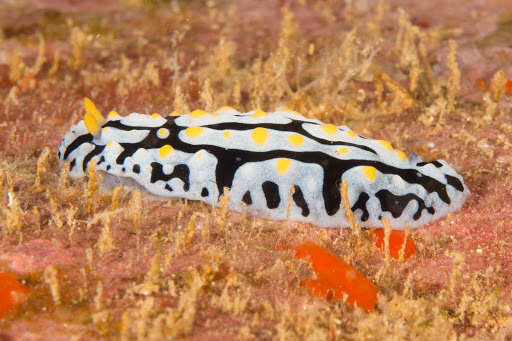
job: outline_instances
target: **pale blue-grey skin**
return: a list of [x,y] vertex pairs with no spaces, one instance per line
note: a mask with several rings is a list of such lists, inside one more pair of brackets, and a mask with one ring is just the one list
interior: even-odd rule
[[[72,127],[59,146],[59,159],[71,162],[70,176],[77,178],[84,176],[88,161],[96,160],[98,170],[107,175],[109,180],[123,184],[130,179],[153,195],[166,198],[185,198],[191,200],[200,200],[212,205],[218,205],[223,186],[219,184],[227,160],[238,160],[235,154],[248,158],[234,170],[232,181],[228,180],[230,209],[266,218],[307,222],[324,227],[349,227],[342,201],[339,208],[327,213],[325,177],[327,168],[322,162],[337,164],[341,162],[347,169],[341,173],[330,193],[338,191],[337,185],[343,180],[348,183],[348,197],[357,222],[364,227],[383,227],[381,218],[387,218],[394,229],[403,229],[406,225],[416,227],[429,223],[461,208],[470,192],[459,174],[443,160],[425,164],[415,153],[404,160],[397,151],[388,149],[379,141],[352,134],[346,126],[338,126],[335,135],[328,135],[322,128],[326,123],[304,117],[293,112],[280,111],[259,117],[251,117],[255,112],[241,113],[229,109],[196,117],[190,115],[159,117],[134,113],[124,117],[113,115],[108,117],[97,137],[90,135],[82,121]],[[260,126],[266,127],[268,134],[264,144],[255,143],[252,137],[253,129]],[[199,136],[187,136],[186,127],[203,127]],[[370,180],[363,171],[364,166],[376,167],[375,178]],[[288,139],[293,134],[302,135],[302,144],[294,147]],[[290,166],[283,172],[278,169],[279,159],[290,159]],[[170,155],[161,156],[160,147],[167,144],[174,148]],[[270,191],[265,195],[263,183],[277,185],[277,192]],[[291,188],[299,188],[302,195],[302,202],[292,195]],[[401,209],[397,198],[413,198],[420,198],[411,200]],[[128,148],[132,152],[119,163],[120,156]],[[358,201],[367,197],[363,209],[356,207]],[[318,160],[308,159],[304,155],[321,155]],[[411,178],[421,181],[429,179],[425,184],[415,183]],[[243,195],[250,193],[250,205]],[[339,148],[346,148],[346,153],[339,153]],[[297,126],[299,131],[289,130]],[[184,175],[188,168],[188,180]],[[229,130],[229,139],[224,133]],[[380,199],[386,193],[386,199]],[[181,176],[167,177],[176,174]]]

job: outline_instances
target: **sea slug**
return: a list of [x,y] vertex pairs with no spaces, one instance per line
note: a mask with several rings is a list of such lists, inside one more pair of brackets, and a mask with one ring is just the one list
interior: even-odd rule
[[348,227],[339,189],[342,179],[348,183],[348,195],[351,208],[359,224],[364,227],[382,227],[382,218],[388,219],[393,229],[403,229],[407,224],[411,227],[418,227],[460,209],[469,193],[461,176],[443,160],[424,162],[414,153],[407,157],[405,153],[394,149],[388,141],[365,138],[344,126],[337,126],[306,118],[292,111],[282,110],[267,113],[260,110],[241,113],[230,107],[223,107],[212,113],[196,110],[186,114],[173,113],[166,117],[133,113],[123,117],[111,111],[105,119],[91,101],[85,98],[85,117],[66,134],[58,149],[59,159],[68,162],[71,177],[84,177],[89,161],[94,160],[105,181],[121,184],[131,182],[160,197],[199,200],[217,206],[226,186],[229,190],[229,208],[261,217],[308,222],[324,227]]

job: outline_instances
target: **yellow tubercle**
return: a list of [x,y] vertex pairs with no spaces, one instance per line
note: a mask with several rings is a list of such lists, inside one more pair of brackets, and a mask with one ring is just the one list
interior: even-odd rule
[[363,166],[362,169],[362,171],[364,175],[368,180],[373,181],[375,180],[376,176],[376,170],[374,167],[370,166]]
[[280,174],[282,174],[286,173],[289,169],[291,165],[291,160],[289,159],[283,158],[277,160],[277,169]]
[[237,110],[230,106],[223,106],[219,108],[218,107],[217,111],[235,111]]
[[293,146],[296,147],[301,146],[303,143],[303,137],[299,134],[293,133],[295,134],[291,134],[288,138],[289,143]]
[[119,114],[115,111],[111,111],[108,113],[108,117],[111,118],[113,118],[119,116]]
[[170,133],[168,129],[164,128],[159,128],[157,131],[157,136],[162,139],[164,139],[168,137]]
[[346,132],[349,137],[353,138],[357,136],[357,135],[358,134],[353,131],[348,131]]
[[159,154],[161,158],[165,158],[171,154],[174,149],[171,145],[163,145],[159,150]]
[[396,152],[399,158],[405,161],[407,158],[406,154],[402,151],[398,150]]
[[215,112],[215,113],[210,114],[211,117],[219,117],[220,115],[220,114]]
[[192,127],[188,127],[185,131],[185,135],[188,137],[192,137],[191,138],[200,136],[202,134],[203,130],[203,128],[198,126],[190,126]]
[[153,118],[160,118],[161,117],[158,113],[154,113],[150,116]]
[[181,115],[178,111],[174,111],[169,115],[174,116],[180,116]]
[[388,150],[392,150],[393,148],[389,141],[383,140],[378,140],[378,141],[384,148]]
[[224,131],[223,133],[223,137],[227,139],[229,139],[231,136],[231,132],[229,131]]
[[268,113],[267,113],[262,110],[258,109],[257,108],[251,116],[252,118],[263,117],[268,115]]
[[338,154],[344,154],[348,153],[348,149],[344,147],[341,147],[337,149],[336,152]]
[[268,130],[260,127],[257,128],[253,129],[251,133],[251,136],[254,142],[255,143],[259,145],[263,145],[265,144],[268,137]]
[[321,127],[325,134],[332,136],[336,134],[337,132],[337,127],[332,124],[327,124]]
[[195,118],[199,118],[207,114],[206,113],[206,112],[202,110],[198,109],[197,109],[193,111],[189,114],[190,117]]

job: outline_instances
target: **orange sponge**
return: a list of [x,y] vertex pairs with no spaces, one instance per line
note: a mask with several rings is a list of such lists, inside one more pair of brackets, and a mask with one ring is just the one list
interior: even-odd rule
[[29,289],[18,281],[15,275],[11,273],[4,272],[0,274],[0,318],[4,317],[24,303],[25,303],[28,298],[29,293]]
[[306,287],[311,294],[331,300],[344,298],[344,292],[347,296],[346,303],[352,306],[355,304],[369,312],[373,311],[377,298],[378,289],[371,281],[350,265],[325,248],[321,247],[310,241],[304,243],[289,249],[296,251],[296,258],[308,261],[312,266],[317,276],[317,279],[309,279],[302,282],[302,285]]
[[[389,238],[389,249],[391,258],[399,259],[399,255],[400,251],[403,246],[405,235],[404,231],[398,230],[391,230]],[[416,253],[416,246],[409,234],[407,238],[404,250],[403,260],[408,259]],[[385,246],[385,233],[384,229],[376,229],[371,232],[375,235],[375,244],[383,253]]]

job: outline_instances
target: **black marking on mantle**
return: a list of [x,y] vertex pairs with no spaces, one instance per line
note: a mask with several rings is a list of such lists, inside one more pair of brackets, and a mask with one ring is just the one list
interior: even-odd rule
[[304,198],[303,192],[302,192],[300,187],[296,185],[294,185],[294,192],[292,197],[297,206],[302,209],[302,216],[307,217],[310,213],[310,211],[308,206]]
[[424,166],[428,164],[433,164],[436,168],[440,168],[444,165],[438,161],[433,161],[429,162],[421,161],[423,162],[419,162],[416,164],[419,168],[420,167]]
[[266,200],[268,209],[274,209],[278,207],[280,203],[281,199],[279,193],[279,188],[277,184],[273,182],[270,181],[266,181],[262,183],[262,187]]
[[242,198],[242,202],[243,202],[248,205],[252,205],[252,198],[250,192],[251,191],[246,191]]
[[380,201],[382,211],[387,211],[391,213],[394,218],[400,217],[410,201],[416,200],[418,203],[418,208],[416,212],[413,216],[413,220],[418,220],[421,216],[423,210],[426,209],[429,214],[434,215],[436,210],[432,207],[427,207],[423,199],[416,195],[411,193],[403,195],[396,195],[387,190],[379,190],[375,195]]
[[105,145],[94,145],[94,149],[85,156],[82,163],[82,168],[84,172],[86,171],[89,161],[95,156],[101,153],[102,153],[105,148]]
[[464,187],[460,180],[455,177],[445,174],[445,178],[446,178],[448,184],[452,186],[459,191],[462,192],[464,191]]
[[208,197],[209,193],[208,189],[205,187],[203,187],[201,193],[201,197]]
[[179,164],[174,166],[173,172],[171,174],[167,175],[163,173],[163,167],[160,163],[156,162],[152,162],[151,165],[152,169],[150,182],[154,183],[159,180],[166,182],[174,178],[178,178],[182,180],[184,184],[183,189],[184,191],[188,191],[190,187],[189,176],[190,172],[188,166],[184,164]]
[[73,142],[68,145],[65,151],[63,156],[63,160],[66,160],[71,152],[73,152],[73,151],[84,143],[92,143],[93,137],[91,134],[86,134],[84,135],[78,136]]
[[[178,134],[187,127],[179,126],[173,123],[176,117],[169,116],[166,123],[158,127],[138,127],[126,126],[117,121],[109,121],[104,125],[123,130],[141,129],[151,131],[144,140],[136,143],[121,143],[124,150],[115,161],[119,164],[123,164],[126,157],[132,156],[140,148],[150,149],[162,147],[167,144],[171,145],[175,150],[193,154],[202,149],[215,156],[217,160],[215,175],[218,193],[223,193],[223,187],[231,188],[235,174],[242,165],[249,162],[257,162],[280,158],[286,158],[309,164],[315,164],[321,167],[323,171],[323,185],[322,192],[326,213],[331,216],[338,212],[341,200],[339,189],[342,176],[345,172],[355,167],[364,166],[375,167],[380,173],[398,175],[409,184],[419,184],[429,193],[437,193],[440,199],[448,205],[451,201],[446,191],[446,185],[422,173],[416,168],[403,169],[391,166],[383,162],[374,160],[354,159],[341,160],[319,151],[300,152],[281,149],[260,152],[237,149],[226,149],[218,146],[206,144],[190,144],[182,141],[178,138]],[[293,121],[288,126],[279,124],[239,124],[239,128],[243,130],[254,129],[256,126],[279,130],[288,130],[310,136],[301,126],[303,121]],[[161,165],[155,161],[152,173],[152,179],[169,178],[161,172]],[[213,129],[231,129],[238,128],[232,123],[204,126]],[[161,128],[169,129],[170,133],[166,139],[159,139],[155,137],[156,131]],[[423,200],[416,196],[412,197],[408,196],[401,200],[408,202],[412,200]],[[343,144],[343,142],[325,140],[325,144]],[[362,144],[357,147],[369,148]]]
[[366,204],[370,197],[369,196],[366,192],[361,192],[356,202],[350,209],[354,212],[358,209],[362,210],[361,221],[367,221],[369,217],[369,212],[368,212]]

